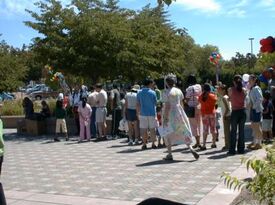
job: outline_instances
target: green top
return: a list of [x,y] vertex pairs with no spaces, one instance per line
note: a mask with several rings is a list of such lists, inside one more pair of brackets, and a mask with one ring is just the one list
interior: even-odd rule
[[161,99],[161,91],[159,89],[155,89],[156,94],[157,98],[158,103]]
[[56,108],[55,111],[55,115],[57,119],[65,119],[66,115],[66,110],[63,108]]
[[3,132],[3,124],[1,118],[0,121],[0,157],[4,155],[4,147]]

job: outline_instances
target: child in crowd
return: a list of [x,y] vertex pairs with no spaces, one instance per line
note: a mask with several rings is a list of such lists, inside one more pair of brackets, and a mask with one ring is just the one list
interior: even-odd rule
[[80,123],[80,137],[79,142],[82,142],[84,139],[86,134],[86,138],[89,142],[91,138],[90,127],[90,120],[92,112],[92,108],[90,106],[87,102],[87,98],[85,97],[83,97],[81,101],[81,105],[78,108],[79,117]]
[[220,125],[221,113],[219,109],[218,108],[218,104],[215,105],[216,112],[215,117],[216,115],[216,133],[217,131],[216,141],[219,141],[219,133]]
[[220,85],[218,89],[218,93],[220,94],[222,100],[221,101],[221,109],[223,121],[224,130],[225,146],[221,149],[224,150],[228,150],[229,146],[230,128],[231,109],[231,105],[229,99],[227,87],[226,85]]
[[59,142],[58,135],[61,133],[63,133],[65,136],[67,142],[69,139],[67,131],[66,120],[65,121],[66,115],[66,111],[64,107],[63,106],[63,101],[61,100],[57,100],[56,105],[55,111],[56,123],[56,137],[55,135],[54,141]]
[[263,114],[262,128],[263,134],[263,141],[267,143],[268,143],[271,141],[272,135],[272,119],[273,107],[272,103],[270,99],[271,96],[269,91],[267,90],[266,90],[263,96],[263,109],[264,107]]
[[213,93],[211,92],[211,88],[210,84],[206,83],[203,87],[203,92],[199,97],[199,101],[201,104],[201,108],[203,127],[203,145],[201,148],[201,150],[206,150],[206,144],[207,136],[210,129],[210,131],[212,135],[212,143],[211,148],[216,148],[216,124],[215,107],[217,100],[217,96]]

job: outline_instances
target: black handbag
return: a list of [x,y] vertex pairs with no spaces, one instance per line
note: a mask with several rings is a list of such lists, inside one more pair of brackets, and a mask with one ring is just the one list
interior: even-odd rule
[[195,116],[195,107],[191,107],[187,105],[186,105],[185,109],[184,109],[186,114],[188,118],[194,118]]
[[[188,118],[194,118],[195,116],[195,107],[192,107],[187,104],[186,105],[185,107],[184,105],[184,110]],[[193,101],[194,99],[194,87],[192,91],[193,91]]]

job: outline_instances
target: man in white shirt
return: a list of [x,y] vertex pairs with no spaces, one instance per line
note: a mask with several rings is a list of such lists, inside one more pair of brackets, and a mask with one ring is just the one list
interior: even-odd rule
[[107,126],[106,122],[107,110],[106,106],[107,104],[107,100],[108,100],[106,91],[103,88],[102,84],[97,84],[96,86],[96,90],[98,94],[97,93],[96,100],[96,108],[97,106],[96,113],[96,119],[97,127],[99,134],[98,140],[99,139],[101,139],[105,134],[105,130]]
[[92,138],[96,138],[97,131],[96,126],[96,109],[97,111],[96,102],[98,93],[94,88],[93,86],[91,89],[91,92],[88,97],[88,103],[91,107],[92,108],[91,123],[91,130]]

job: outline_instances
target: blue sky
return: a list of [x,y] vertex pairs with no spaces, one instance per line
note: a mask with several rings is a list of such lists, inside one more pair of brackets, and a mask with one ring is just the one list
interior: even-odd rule
[[[183,27],[187,28],[189,33],[194,39],[196,43],[201,45],[210,44],[218,46],[223,57],[227,59],[235,55],[237,51],[245,54],[250,51],[250,44],[249,37],[256,38],[253,42],[254,49],[254,53],[258,53],[259,49],[259,40],[268,36],[275,36],[275,0],[176,0],[171,6],[166,8],[170,15],[170,19],[178,27]],[[23,43],[27,44],[31,43],[31,39],[38,35],[35,31],[27,27],[23,23],[24,20],[31,20],[30,16],[24,11],[25,8],[34,9],[33,3],[37,0],[0,0],[0,33],[2,33],[1,39],[14,46],[21,47]],[[149,3],[154,6],[157,0],[120,0],[121,7],[124,7],[139,10],[144,6]],[[62,0],[63,4],[67,4],[71,0]]]

